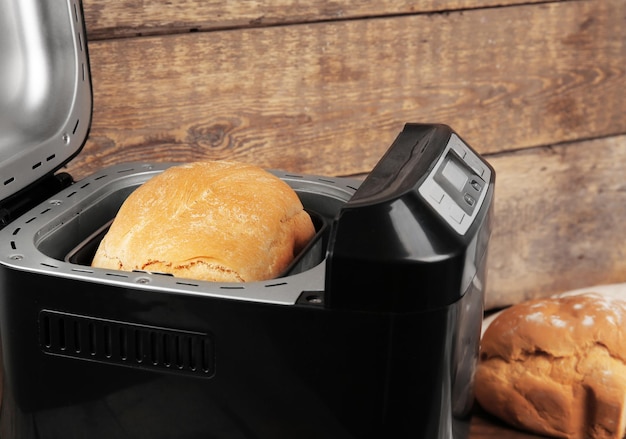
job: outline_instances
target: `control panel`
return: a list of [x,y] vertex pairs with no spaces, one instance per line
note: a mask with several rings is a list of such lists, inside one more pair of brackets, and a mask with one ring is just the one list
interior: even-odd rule
[[419,188],[419,193],[424,199],[457,233],[464,235],[472,224],[486,196],[488,185],[491,180],[491,170],[456,134],[452,134],[446,148],[428,176]]

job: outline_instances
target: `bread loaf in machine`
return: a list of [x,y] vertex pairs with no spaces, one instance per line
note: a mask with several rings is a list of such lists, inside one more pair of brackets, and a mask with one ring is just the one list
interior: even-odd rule
[[294,190],[286,183],[269,172],[256,166],[236,162],[216,161],[202,161],[171,167],[146,182],[133,191],[123,203],[107,233],[99,245],[92,263],[96,267],[130,271],[135,270],[168,273],[178,277],[219,282],[246,282],[269,279],[278,276],[316,233],[313,223]]

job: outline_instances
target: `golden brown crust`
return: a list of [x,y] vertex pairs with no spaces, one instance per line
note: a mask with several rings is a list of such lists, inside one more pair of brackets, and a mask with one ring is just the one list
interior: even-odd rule
[[256,166],[232,162],[196,162],[170,168],[149,180],[138,188],[125,200],[107,234],[100,244],[92,263],[94,267],[171,273],[176,276],[211,281],[238,282],[270,279],[280,274],[315,234],[314,226],[293,189],[277,177]]
[[626,302],[591,293],[582,295],[534,300],[516,305],[502,312],[485,331],[482,341],[480,359],[476,374],[476,398],[484,409],[515,426],[541,434],[562,438],[623,438],[626,428],[626,330]]

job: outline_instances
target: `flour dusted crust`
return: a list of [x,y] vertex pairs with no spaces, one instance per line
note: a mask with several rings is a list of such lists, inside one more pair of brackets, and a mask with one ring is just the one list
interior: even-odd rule
[[480,358],[476,374],[476,399],[485,410],[515,426],[545,435],[562,438],[624,438],[626,425],[626,301],[592,293],[534,300],[516,305],[504,311],[493,320],[483,335]]
[[294,190],[279,178],[258,167],[241,163],[217,161],[191,163],[169,168],[140,186],[126,199],[96,252],[91,266],[129,271],[136,270],[170,273],[178,277],[221,282],[245,282],[270,279],[279,275],[315,234],[314,226]]

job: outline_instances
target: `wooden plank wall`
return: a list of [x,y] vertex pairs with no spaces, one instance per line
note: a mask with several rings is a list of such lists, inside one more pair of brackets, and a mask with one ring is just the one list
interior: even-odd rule
[[67,168],[78,179],[112,163],[136,161],[187,161],[203,158],[240,160],[301,173],[362,177],[371,169],[407,121],[447,123],[491,162],[497,171],[495,221],[489,259],[487,307],[496,308],[528,298],[596,284],[626,281],[626,3],[622,0],[436,0],[408,1],[290,0],[225,2],[216,0],[142,1],[84,0],[93,85],[94,107],[91,135],[83,151]]

